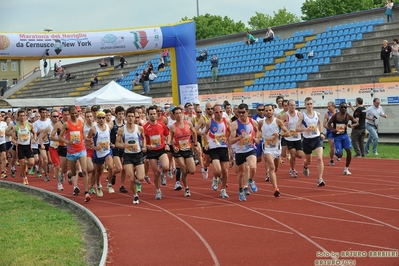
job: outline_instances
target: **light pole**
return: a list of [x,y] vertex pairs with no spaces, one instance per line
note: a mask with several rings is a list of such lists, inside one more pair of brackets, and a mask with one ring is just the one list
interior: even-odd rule
[[[48,73],[46,73],[46,69],[44,69],[45,75],[46,76],[51,70],[51,60],[49,57],[49,60],[48,65],[49,65],[48,69],[49,69]],[[43,30],[47,32],[48,35],[49,33],[50,32],[54,30],[51,28],[46,28]],[[46,53],[45,55],[47,55],[47,50]]]
[[196,0],[197,14],[197,19],[199,16],[199,0]]

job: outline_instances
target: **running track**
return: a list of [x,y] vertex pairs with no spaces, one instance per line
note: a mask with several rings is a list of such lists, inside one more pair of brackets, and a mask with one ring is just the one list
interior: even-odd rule
[[[346,176],[342,174],[344,162],[336,162],[336,167],[327,166],[328,159],[324,158],[326,187],[316,187],[316,168],[314,161],[310,167],[310,176],[305,178],[301,172],[298,179],[291,179],[288,174],[289,167],[287,163],[281,165],[278,174],[279,187],[282,194],[280,198],[273,198],[271,184],[264,182],[265,171],[263,163],[258,165],[256,180],[260,192],[247,196],[247,202],[238,202],[236,176],[233,169],[229,169],[229,183],[228,192],[230,199],[220,199],[219,194],[211,189],[211,172],[209,180],[204,180],[199,172],[189,179],[192,196],[186,199],[181,191],[173,191],[174,180],[168,178],[168,184],[163,189],[163,198],[160,202],[154,199],[155,189],[153,185],[143,184],[139,205],[133,205],[131,194],[109,194],[105,190],[103,199],[93,195],[91,203],[84,203],[82,196],[72,197],[72,187],[65,185],[66,190],[59,194],[75,200],[91,210],[102,221],[108,232],[110,248],[106,265],[316,265],[318,259],[332,260],[331,252],[338,253],[341,259],[355,260],[356,265],[399,265],[398,251],[399,247],[399,160],[362,159],[353,159],[350,169],[352,176]],[[30,176],[30,185],[57,192],[55,179],[48,182]],[[374,251],[389,251],[393,258],[370,257],[368,253]],[[344,259],[341,253],[346,251],[366,251],[358,254],[365,257],[355,257],[351,253]],[[22,182],[21,178],[7,178],[8,181]],[[114,189],[119,188],[119,179]],[[103,187],[107,187],[104,176]],[[301,166],[301,160],[296,165]]]

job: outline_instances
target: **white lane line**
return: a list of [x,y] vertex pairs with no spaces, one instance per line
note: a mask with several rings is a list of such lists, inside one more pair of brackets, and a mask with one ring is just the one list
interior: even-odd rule
[[383,250],[387,250],[398,251],[398,249],[396,248],[385,247],[373,245],[361,243],[354,242],[341,240],[335,239],[326,238],[314,236],[310,236],[313,238],[315,238],[317,239],[329,241],[336,242],[351,244],[362,246],[363,246],[380,249]]

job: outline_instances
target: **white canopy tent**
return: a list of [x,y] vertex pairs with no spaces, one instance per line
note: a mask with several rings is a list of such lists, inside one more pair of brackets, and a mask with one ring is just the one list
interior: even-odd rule
[[45,107],[64,106],[75,105],[75,99],[76,98],[73,97],[69,98],[34,98],[12,99],[5,99],[1,100],[0,105],[0,107],[9,107],[7,106],[24,108],[27,107],[36,107],[41,106]]
[[124,105],[143,105],[148,106],[152,105],[152,99],[153,98],[137,94],[126,89],[118,84],[114,81],[112,81],[100,89],[90,94],[81,97],[75,98],[75,104],[83,106],[98,105],[113,105],[117,104]]

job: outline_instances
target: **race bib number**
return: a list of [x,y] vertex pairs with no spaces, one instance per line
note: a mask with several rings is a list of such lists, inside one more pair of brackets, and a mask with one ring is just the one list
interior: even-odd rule
[[250,135],[246,135],[240,140],[240,144],[239,142],[241,148],[248,148],[252,147],[252,136]]
[[150,136],[150,142],[151,146],[155,146],[153,147],[157,148],[161,146],[161,136],[159,135],[152,135],[154,136]]
[[189,141],[187,140],[179,140],[179,144],[180,150],[185,151],[189,150],[191,149],[190,145],[191,146]]
[[53,141],[53,146],[54,148],[58,148],[59,146],[59,142],[57,141]]
[[270,138],[265,138],[264,141],[264,148],[270,149],[272,148],[276,148],[277,146],[277,140],[273,137],[268,137]]
[[295,130],[290,130],[289,135],[290,133],[290,137],[294,138],[298,138],[299,134],[298,136],[298,132],[294,131]]
[[28,141],[29,139],[29,134],[31,133],[27,132],[19,132],[19,139],[23,142]]
[[344,124],[336,124],[337,135],[338,134],[343,134],[345,131],[346,125]]
[[135,152],[139,152],[140,150],[138,142],[134,139],[131,139],[127,140],[128,147],[127,145],[126,151],[131,153]]
[[225,133],[221,132],[222,133],[215,133],[215,141],[216,145],[221,146],[225,146],[227,145],[227,141]]
[[107,139],[103,139],[99,141],[98,146],[102,149],[100,150],[105,151],[109,150],[110,144],[109,140]]
[[317,135],[318,133],[318,129],[317,124],[310,124],[309,127],[311,136],[312,135]]
[[80,131],[71,131],[70,134],[70,140],[72,144],[76,144],[80,143]]

